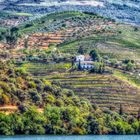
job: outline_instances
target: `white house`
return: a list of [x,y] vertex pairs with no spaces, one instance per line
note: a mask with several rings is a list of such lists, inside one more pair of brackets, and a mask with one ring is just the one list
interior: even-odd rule
[[76,57],[76,62],[80,62],[78,61],[83,62],[85,58],[85,56],[83,55],[79,55],[77,56]]
[[81,62],[81,68],[84,70],[89,70],[93,68],[94,68],[94,62],[88,61],[83,61],[85,62]]
[[93,68],[94,68],[94,62],[93,62],[91,57],[88,55],[80,55],[76,56],[76,65],[79,66],[80,64],[81,69],[84,70],[89,70]]

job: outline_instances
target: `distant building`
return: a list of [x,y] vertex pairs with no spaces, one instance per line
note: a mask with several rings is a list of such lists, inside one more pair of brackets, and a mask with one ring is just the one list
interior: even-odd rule
[[83,62],[85,60],[85,56],[83,55],[79,55],[77,56],[76,57],[76,62],[80,62],[78,61]]
[[[76,57],[76,64],[78,68],[80,67],[81,70],[92,70],[90,69],[94,68],[94,62],[93,62],[91,57],[88,55],[79,55],[77,56]],[[79,66],[79,65],[80,65],[81,66]]]
[[92,57],[89,55],[84,55],[84,61],[93,61]]
[[94,62],[88,61],[83,61],[85,62],[81,62],[81,66],[82,70],[89,70],[93,68],[94,68]]

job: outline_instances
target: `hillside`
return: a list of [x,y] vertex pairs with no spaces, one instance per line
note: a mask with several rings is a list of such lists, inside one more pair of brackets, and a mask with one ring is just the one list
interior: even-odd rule
[[[134,98],[133,94],[137,97],[137,93],[132,93],[137,89],[135,89],[123,82],[111,76],[95,75],[89,75],[81,77],[81,72],[78,78],[74,78],[79,73],[72,74],[73,78],[69,78],[72,75],[66,74],[60,76],[54,75],[50,75],[46,78],[33,77],[22,68],[15,68],[11,62],[0,62],[0,88],[1,86],[0,95],[0,135],[40,135],[49,134],[62,135],[71,135],[73,134],[78,135],[95,134],[93,135],[102,134],[139,134],[140,132],[137,130],[140,128],[138,119],[139,117],[139,111],[132,115],[126,113],[126,105],[133,109],[134,105],[138,105],[139,101]],[[114,103],[119,106],[118,114],[114,111],[116,111],[114,106],[109,106]],[[99,94],[100,89],[101,85],[104,86],[105,91],[101,91],[102,97]],[[74,90],[79,96],[75,95],[73,91],[64,88],[70,88]],[[114,94],[109,93],[109,88],[108,84],[110,84],[110,90],[114,92]],[[102,106],[106,106],[108,104],[110,109],[104,108],[103,110]],[[96,105],[100,98],[100,102],[98,105],[102,107],[100,108]],[[119,90],[114,87],[119,85]],[[121,90],[120,84],[124,84]],[[128,90],[133,91],[129,94]],[[87,99],[85,98],[89,98],[92,104]],[[127,94],[127,98],[123,97]],[[119,103],[116,102],[119,98]],[[57,78],[60,81],[56,81]],[[132,110],[128,110],[132,113]],[[135,107],[135,111],[137,110]]]
[[[55,12],[72,11],[79,11],[96,13],[106,17],[108,17],[116,20],[117,21],[140,25],[139,10],[139,1],[128,0],[122,1],[124,0],[118,0],[114,1],[110,0],[81,0],[83,1],[79,0],[55,0],[42,0],[44,1],[36,0],[38,1],[30,0],[26,1],[22,0],[12,0],[10,1],[3,1],[2,0],[0,9],[1,9],[4,11],[17,12],[26,13],[30,13],[34,15],[36,17],[40,16],[43,14]],[[35,19],[31,17],[30,20]]]
[[[7,59],[13,59],[15,63],[18,68],[22,68],[27,71],[31,74],[36,78],[41,77],[45,77],[47,80],[54,76],[54,80],[60,80],[63,88],[68,88],[73,90],[80,96],[91,99],[91,102],[97,104],[101,107],[106,108],[104,107],[113,108],[118,112],[120,105],[123,105],[125,109],[125,112],[136,115],[139,109],[139,89],[140,83],[139,78],[139,60],[140,52],[139,48],[140,44],[139,40],[140,30],[138,27],[114,22],[114,20],[108,19],[95,14],[78,12],[62,12],[60,13],[54,13],[23,24],[17,27],[12,34],[20,34],[21,36],[16,44],[15,49],[11,50],[4,55],[0,56],[4,59],[5,55]],[[109,75],[94,75],[88,74],[83,78],[66,78],[65,75],[69,75],[68,71],[71,67],[71,62],[72,58],[78,55],[79,46],[83,46],[83,53],[88,54],[92,49],[97,49],[102,57],[103,61],[107,62],[111,62],[115,60],[115,64],[122,63],[120,68],[116,68],[112,66],[108,67],[114,72]],[[132,59],[135,63],[136,67],[135,71],[127,71],[122,68],[126,66],[123,61],[128,59]],[[54,75],[59,73],[64,74],[64,77],[59,76]],[[76,76],[75,72],[72,74]],[[70,80],[73,80],[72,84]],[[85,84],[89,82],[89,85]],[[89,96],[90,93],[93,96]],[[66,81],[66,85],[64,84]]]
[[[115,20],[95,14],[87,12],[82,12],[72,11],[53,13],[43,16],[38,15],[38,19],[34,14],[39,11],[35,9],[37,4],[41,14],[40,6],[40,2],[36,3],[29,1],[25,4],[23,0],[10,5],[10,10],[14,11],[14,14],[4,13],[1,17],[2,26],[0,29],[0,113],[0,135],[47,134],[64,135],[109,134],[140,134],[140,73],[140,42],[139,38],[140,34],[140,29],[138,26],[115,22]],[[10,25],[4,23],[7,22],[7,17],[10,17]],[[18,7],[22,10],[17,10],[17,4],[22,4]],[[31,4],[36,4],[33,10]],[[23,22],[19,23],[19,19],[23,19]],[[23,8],[26,13],[21,13]],[[15,26],[15,22],[20,24]],[[34,11],[28,12],[29,9]],[[47,9],[43,7],[43,11]],[[9,4],[9,0],[6,4]]]
[[64,88],[72,90],[80,97],[82,97],[86,99],[89,99],[92,104],[95,104],[99,106],[103,110],[107,108],[118,112],[120,107],[120,105],[122,105],[125,112],[126,113],[134,115],[137,115],[137,111],[139,110],[140,106],[139,97],[140,99],[140,89],[133,85],[132,83],[117,76],[114,76],[110,74],[101,75],[99,74],[90,74],[82,72],[74,72],[70,73],[66,72],[70,67],[71,66],[67,67],[62,64],[55,64],[45,65],[37,64],[31,63],[33,64],[26,64],[25,63],[24,68],[26,68],[28,72],[32,73],[35,77],[44,77],[49,80],[52,81],[56,81],[60,84],[62,88]]
[[[136,117],[126,114],[124,110],[123,106],[121,106],[117,114],[113,109],[106,109],[102,110],[94,104],[92,104],[85,98],[89,96],[89,94],[84,94],[83,98],[79,92],[80,97],[76,96],[73,91],[60,87],[59,81],[54,81],[50,82],[45,78],[33,77],[23,69],[19,68],[15,68],[10,62],[0,62],[0,88],[1,86],[0,95],[0,135],[36,135],[52,134],[59,135],[71,135],[73,134],[78,135],[95,134],[93,135],[102,134],[139,134],[139,131],[136,130],[139,129],[139,122],[137,118],[139,114],[138,111]],[[73,79],[65,81],[61,80],[62,84],[68,83],[73,81],[75,81],[75,86],[78,86],[78,82]],[[78,80],[81,85],[88,81],[90,83],[88,80],[92,78],[91,75],[90,77],[86,77],[86,81],[83,81],[80,77]],[[92,80],[94,86],[96,82]],[[100,77],[104,78],[100,74],[99,78]],[[104,79],[107,78],[105,75]],[[113,80],[111,76],[111,81]]]
[[[137,114],[137,110],[139,110],[140,106],[139,97],[140,99],[140,93],[139,95],[140,90],[134,87],[126,82],[119,79],[110,75],[91,75],[83,76],[83,78],[81,74],[81,78],[72,78],[68,75],[65,76],[67,77],[57,77],[61,84],[63,88],[71,89],[72,90],[80,96],[86,98],[90,100],[92,104],[97,104],[100,108],[104,109],[105,108],[109,108],[116,111],[119,111],[120,105],[122,105],[125,112],[132,114]],[[74,74],[72,74],[72,77],[74,77]],[[54,80],[55,80],[55,78],[51,78]]]
[[[72,55],[74,53],[73,52],[77,51],[80,44],[85,47],[85,53],[87,50],[89,51],[94,47],[98,48],[101,52],[102,53],[111,55],[113,57],[117,57],[123,59],[127,57],[131,57],[135,59],[139,59],[139,44],[140,44],[138,36],[139,36],[140,32],[138,27],[129,25],[121,24],[116,24],[113,20],[106,18],[104,18],[95,14],[91,14],[78,12],[61,12],[63,13],[51,14],[26,23],[19,26],[17,31],[19,36],[29,35],[29,47],[31,42],[32,44],[32,40],[37,40],[37,38],[43,40],[40,44],[40,42],[36,42],[30,46],[35,46],[34,44],[41,46],[41,44],[45,43],[47,47],[50,44],[56,44],[58,43],[54,41],[60,41],[58,46],[60,50],[61,51],[65,53],[69,52],[69,47]],[[8,31],[2,28],[1,30],[2,34],[1,38],[3,38],[3,32],[7,32]],[[24,42],[21,42],[18,47],[24,47]],[[46,36],[45,34],[41,36],[42,33],[46,33]],[[52,40],[53,41],[49,43],[49,39],[50,41]],[[48,37],[48,43],[46,40]],[[60,37],[58,38],[58,36],[62,36]],[[57,38],[58,40],[56,40],[56,36]],[[16,32],[15,35],[17,34]],[[52,36],[51,38],[49,37]]]
[[[37,78],[33,77],[30,73],[26,72],[25,69],[20,68],[16,68],[10,61],[5,61],[7,62],[0,61],[0,115],[2,115],[2,113],[10,114],[17,113],[23,113],[31,107],[35,108],[37,112],[43,113],[45,108],[50,105],[55,106],[62,107],[66,104],[72,107],[74,103],[75,104],[75,108],[77,103],[87,102],[87,106],[90,110],[90,104],[86,99],[77,97],[72,90],[67,90],[60,87],[58,83],[52,82],[49,81],[44,78]],[[79,108],[80,107],[78,104],[77,108]]]
[[[35,76],[46,77],[47,79],[51,76],[51,72],[60,72],[65,73],[71,66],[71,57],[78,55],[79,46],[83,46],[84,53],[88,53],[95,48],[99,50],[100,54],[104,57],[108,56],[111,60],[115,59],[119,62],[126,59],[131,59],[137,61],[137,67],[139,67],[139,54],[140,52],[139,47],[140,43],[138,37],[140,33],[139,27],[138,29],[134,26],[122,24],[118,24],[110,19],[105,18],[95,15],[84,13],[72,12],[61,13],[53,14],[44,17],[31,23],[32,26],[26,28],[26,25],[19,26],[19,32],[23,34],[28,34],[28,49],[23,52],[27,60],[30,55],[30,61],[22,65],[22,67]],[[84,79],[80,78],[70,79],[72,78],[65,78],[65,80],[57,78],[54,80],[62,81],[62,87],[69,88],[75,91],[77,94],[86,98],[88,97],[93,103],[97,103],[99,106],[104,108],[106,107],[111,108],[111,107],[118,111],[121,103],[124,105],[125,111],[132,114],[136,114],[139,108],[139,84],[137,84],[139,80],[135,83],[138,73],[135,73],[133,76],[128,73],[128,75],[126,78],[122,71],[121,73],[125,78],[121,80],[122,77],[114,73],[115,77],[111,75],[102,75],[98,77],[98,75],[87,75]],[[22,46],[18,45],[18,49],[24,48],[24,44],[21,41]],[[58,62],[58,64],[46,64],[49,62],[53,62],[51,61]],[[89,78],[89,84],[87,85],[86,83]],[[73,84],[69,81],[73,80]],[[137,87],[133,87],[136,83]],[[133,79],[129,81],[132,76]],[[87,93],[86,89],[90,91]],[[62,62],[64,63],[59,63],[59,61]],[[93,82],[95,79],[95,83]],[[66,85],[64,84],[66,81]],[[65,59],[65,61],[62,60]],[[91,94],[91,96],[88,95]]]

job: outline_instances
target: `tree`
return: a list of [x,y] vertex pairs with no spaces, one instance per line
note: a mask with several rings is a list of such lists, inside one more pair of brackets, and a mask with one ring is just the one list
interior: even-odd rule
[[9,96],[5,95],[7,94],[2,94],[1,98],[0,99],[0,104],[2,105],[6,105],[10,103],[10,99]]
[[125,131],[125,130],[121,122],[116,122],[115,125],[115,132],[114,130],[115,134],[122,134],[122,135],[126,134]]
[[128,62],[126,66],[126,70],[129,71],[133,71],[134,68],[134,64],[132,62]]
[[89,55],[92,57],[93,61],[99,61],[100,60],[100,56],[97,50],[96,51],[95,49],[91,51]]
[[19,28],[15,27],[14,27],[10,29],[10,32],[13,33],[18,32]]
[[75,60],[76,59],[72,58],[71,63],[72,69],[74,66],[74,64]]
[[22,116],[22,120],[24,124],[24,128],[23,133],[26,134],[45,134],[45,130],[44,126],[46,123],[46,118],[42,115],[44,114],[38,113],[38,112],[36,108],[34,107],[30,107]]
[[11,48],[15,47],[15,46],[17,42],[19,36],[20,38],[20,35],[18,31],[19,29],[16,27],[15,27],[11,28],[11,29],[7,31],[6,36],[5,34],[6,41],[11,47]]
[[61,123],[62,125],[61,116],[61,108],[59,107],[53,107],[49,105],[45,108],[45,112],[44,112],[46,119],[47,117],[48,122],[45,127],[48,134],[59,134],[57,133],[62,130],[60,130]]
[[105,70],[105,66],[104,63],[100,63],[99,66],[99,68],[98,73],[102,74]]
[[0,114],[0,134],[5,135],[14,135],[14,132],[12,128],[12,125],[10,116],[4,115],[5,114]]
[[81,63],[80,59],[78,65],[78,70],[82,70]]
[[28,47],[28,39],[25,39],[24,46],[27,50]]
[[140,107],[138,111],[138,116],[137,117],[139,121],[140,119]]
[[136,32],[140,29],[138,27],[134,27],[134,31]]
[[136,62],[134,60],[126,59],[122,61],[124,62],[122,63],[126,64],[130,63],[134,64]]
[[88,133],[91,134],[100,134],[100,127],[98,122],[93,116],[89,116],[87,120],[88,120],[88,126],[87,124],[88,128]]
[[96,62],[95,64],[94,62],[94,67],[92,68],[90,72],[97,73],[98,73],[102,74],[105,70],[105,66],[103,62]]
[[117,60],[115,59],[111,59],[110,61],[111,63],[112,68],[113,67],[117,64]]
[[78,50],[78,53],[83,55],[84,53],[83,47],[81,45]]
[[122,104],[120,104],[119,114],[122,115],[123,115],[124,112]]

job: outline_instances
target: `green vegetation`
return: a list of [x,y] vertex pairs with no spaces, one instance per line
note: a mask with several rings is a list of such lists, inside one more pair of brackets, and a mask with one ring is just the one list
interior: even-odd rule
[[93,61],[99,61],[100,60],[100,56],[97,50],[92,50],[89,55],[92,57]]
[[0,41],[4,41],[5,42],[9,45],[10,45],[11,48],[14,48],[16,44],[18,39],[20,36],[20,34],[18,32],[19,29],[16,27],[14,27],[10,29],[1,29],[0,32]]
[[[91,105],[89,101],[81,97],[76,96],[71,90],[64,89],[60,88],[59,83],[55,81],[49,82],[44,79],[35,79],[27,74],[25,70],[17,68],[12,67],[11,62],[6,65],[2,61],[0,67],[1,74],[0,87],[1,87],[0,102],[1,105],[17,105],[18,109],[15,113],[11,113],[7,115],[3,113],[0,113],[0,134],[4,135],[27,134],[88,134],[140,134],[140,123],[137,118],[130,115],[125,114],[123,110],[123,106],[120,106],[119,114],[111,110],[107,109],[103,111],[98,107],[95,104]],[[41,112],[40,108],[44,109]]]
[[[77,12],[63,12],[61,13],[56,13],[45,16],[44,16],[41,18],[37,19],[25,24],[26,25],[22,25],[18,28],[20,28],[20,33],[23,34],[29,33],[33,32],[31,33],[38,31],[36,30],[40,30],[46,28],[47,28],[47,26],[54,23],[54,22],[62,20],[66,18],[66,19],[74,17],[85,17],[90,15],[88,15],[83,13]],[[27,24],[29,25],[31,26],[27,26]],[[47,25],[46,23],[47,21]]]
[[3,12],[0,12],[0,18],[7,18],[11,16],[17,16],[15,15],[22,16],[32,16],[32,14],[27,13],[23,13],[17,12],[19,13],[11,12],[6,11],[8,12],[1,11]]
[[51,72],[58,72],[56,73],[61,72],[66,72],[69,68],[70,70],[71,65],[70,63],[66,63],[60,62],[62,63],[55,63],[49,64],[45,63],[47,64],[41,63],[26,63],[19,67],[25,68],[28,72],[33,74],[34,75],[39,75],[37,76],[42,75],[46,75]]
[[127,73],[122,71],[116,70],[114,70],[114,75],[119,78],[126,81],[130,84],[139,88],[140,86],[140,82],[139,75],[137,74]]
[[0,14],[0,18],[4,18],[9,16],[13,14],[9,12],[5,12],[1,11]]
[[103,74],[105,70],[105,64],[102,62],[95,62],[94,64],[94,68],[92,68],[90,72],[95,73]]
[[[87,102],[80,101],[76,98],[73,99],[78,103],[77,106],[70,105],[67,107],[60,107],[61,103],[61,99],[57,104],[58,105],[49,106],[51,105],[46,106],[43,113],[39,113],[34,107],[31,107],[25,110],[24,108],[21,113],[17,113],[9,115],[0,114],[0,134],[8,135],[21,134],[82,134],[134,134],[138,134],[140,133],[139,128],[140,130],[140,122],[136,119],[130,116],[123,115],[121,116],[118,114],[114,112],[109,111],[103,112],[99,109],[95,107],[93,108],[88,106]],[[89,114],[89,110],[92,110],[94,112]]]
[[90,100],[92,104],[96,104],[103,109],[106,108],[111,108],[116,111],[118,112],[121,103],[124,109],[124,112],[129,114],[136,115],[138,110],[139,110],[139,91],[132,83],[128,82],[128,80],[123,78],[119,76],[114,73],[115,77],[110,74],[104,74],[106,75],[98,74],[92,74],[81,72],[71,72],[73,73],[58,74],[54,74],[46,76],[46,79],[50,79],[50,81],[56,80],[59,81],[62,87],[65,88],[69,89],[74,91],[78,96],[86,98]]
[[15,13],[15,15],[20,16],[34,16],[32,14],[28,13]]

